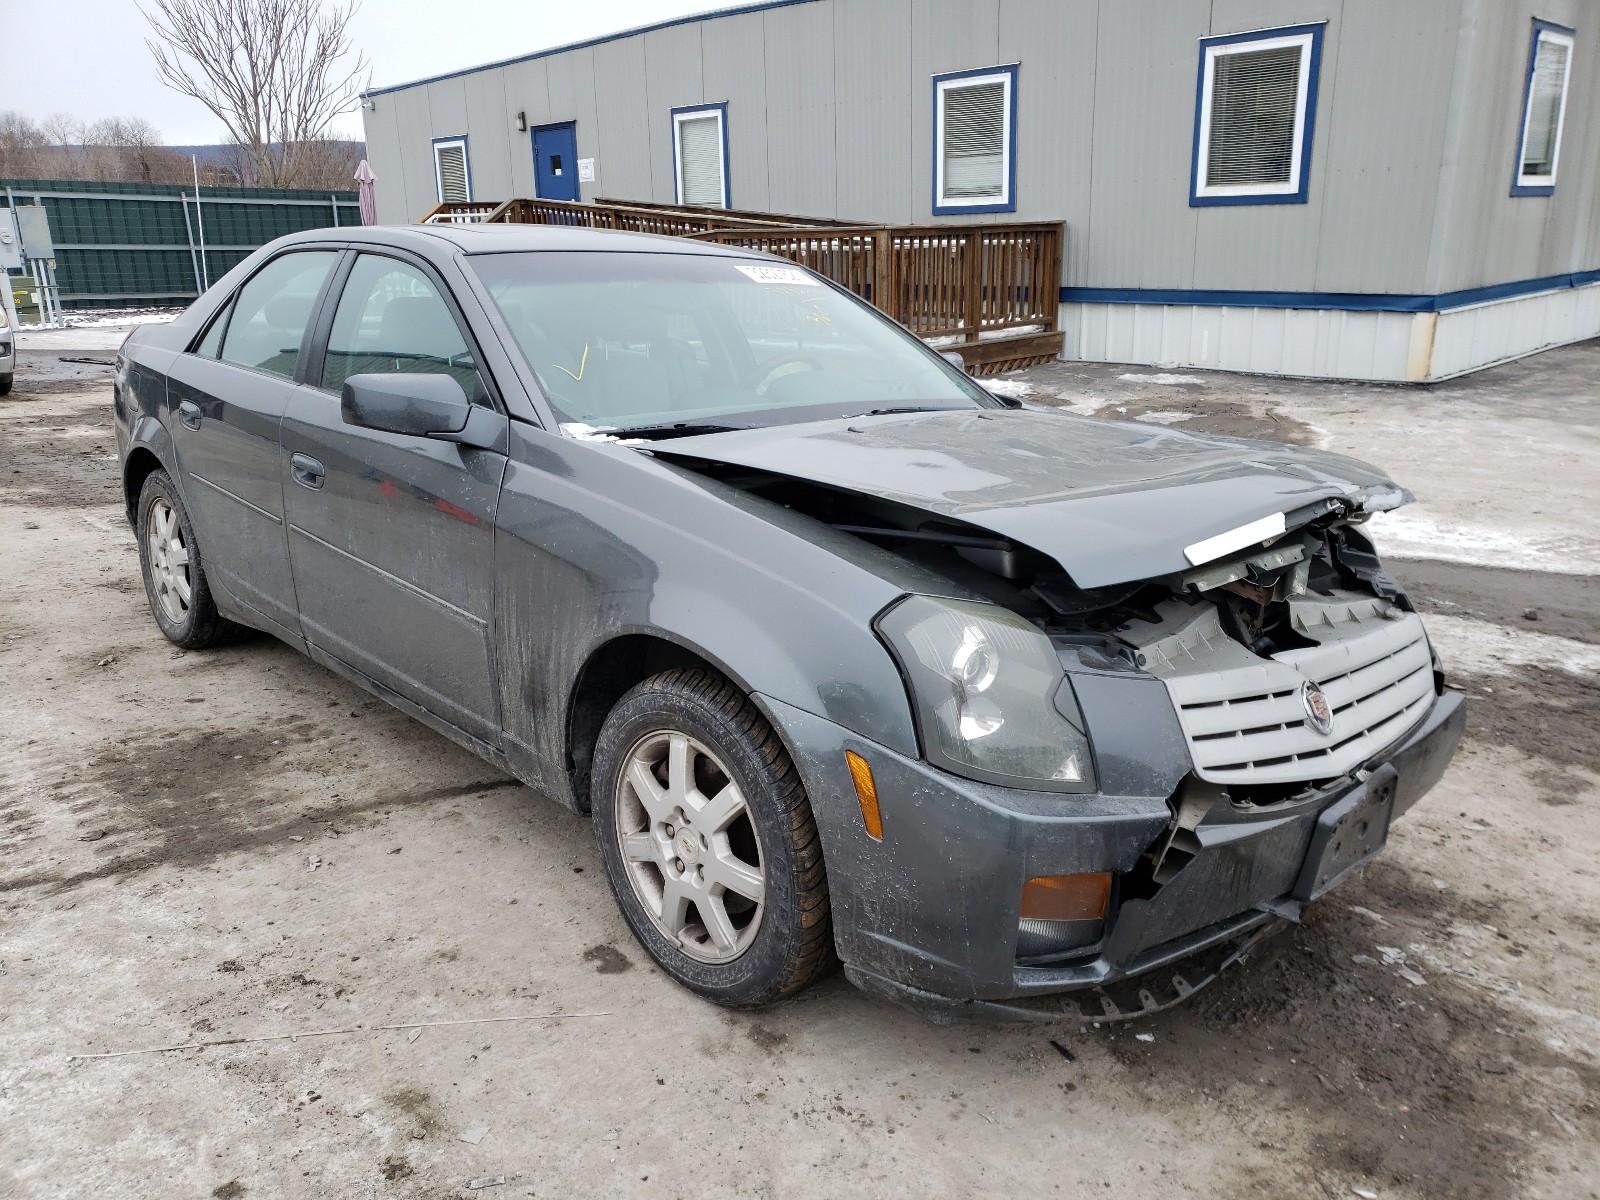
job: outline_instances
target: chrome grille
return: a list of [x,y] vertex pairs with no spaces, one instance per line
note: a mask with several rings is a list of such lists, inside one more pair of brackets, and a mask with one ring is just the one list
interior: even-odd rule
[[[1170,601],[1160,607],[1161,622],[1130,625],[1118,634],[1141,649],[1148,670],[1165,680],[1188,741],[1197,775],[1216,783],[1290,783],[1341,776],[1390,745],[1424,714],[1434,695],[1431,655],[1421,620],[1378,599],[1351,594],[1328,599],[1301,598],[1289,602],[1295,629],[1316,644],[1261,659],[1223,633],[1214,605]],[[1300,689],[1307,680],[1321,687],[1335,713],[1332,733],[1323,736],[1308,724]]]

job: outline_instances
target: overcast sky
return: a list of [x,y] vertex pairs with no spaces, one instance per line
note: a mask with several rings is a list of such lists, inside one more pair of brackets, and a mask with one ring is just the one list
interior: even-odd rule
[[[148,28],[135,0],[0,0],[0,110],[16,109],[38,120],[53,112],[67,112],[88,121],[114,115],[142,116],[153,123],[168,144],[203,144],[222,140],[221,125],[197,102],[173,92],[158,81],[145,40]],[[353,41],[371,62],[371,85],[379,87],[488,62],[696,12],[737,5],[714,0],[396,0],[365,0],[353,23]],[[341,118],[341,133],[360,137],[359,113]]]

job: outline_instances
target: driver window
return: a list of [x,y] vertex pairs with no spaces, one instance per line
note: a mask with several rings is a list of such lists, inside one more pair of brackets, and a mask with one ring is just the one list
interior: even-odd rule
[[348,376],[366,373],[437,373],[453,376],[475,403],[487,403],[471,352],[451,312],[431,280],[419,270],[407,264],[378,255],[361,254],[351,270],[336,311],[323,364],[321,386],[337,394]]

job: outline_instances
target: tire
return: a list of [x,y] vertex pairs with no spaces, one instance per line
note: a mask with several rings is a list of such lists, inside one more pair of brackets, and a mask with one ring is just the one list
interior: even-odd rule
[[0,375],[0,397],[10,393],[13,385],[14,375],[11,373]]
[[[816,824],[799,775],[775,732],[741,691],[708,671],[680,668],[658,674],[629,691],[609,714],[596,741],[591,804],[601,861],[622,915],[649,956],[680,984],[728,1008],[755,1008],[794,995],[836,968],[827,880]],[[693,786],[675,787],[676,779],[693,780]],[[684,767],[673,767],[680,745]],[[759,902],[749,895],[759,879]]]
[[236,641],[249,630],[221,616],[211,595],[190,517],[168,473],[158,468],[145,479],[138,500],[136,530],[142,574],[152,615],[165,638],[183,649],[201,649]]

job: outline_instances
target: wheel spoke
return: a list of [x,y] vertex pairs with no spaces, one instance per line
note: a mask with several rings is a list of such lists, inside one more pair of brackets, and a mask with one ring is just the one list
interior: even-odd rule
[[167,561],[174,567],[187,565],[189,561],[189,554],[187,548],[180,541],[168,549]]
[[670,812],[672,807],[663,789],[642,760],[636,759],[628,770],[627,779],[640,803],[653,820],[664,820]]
[[628,861],[641,862],[660,863],[663,856],[658,843],[654,837],[647,833],[633,833],[625,836],[622,840],[623,855]]
[[725,829],[745,810],[745,801],[739,786],[730,780],[716,795],[706,800],[694,814],[693,821],[697,831],[708,837]]
[[720,950],[727,951],[735,947],[738,936],[727,913],[722,897],[718,895],[702,895],[697,898],[696,906],[707,931],[713,942]]
[[680,939],[687,923],[687,912],[692,899],[685,886],[680,881],[668,880],[663,890],[660,918],[665,929],[674,937]]
[[175,573],[172,578],[174,589],[181,602],[186,606],[191,602],[192,592],[189,582],[183,575]]
[[758,904],[764,900],[764,881],[760,870],[734,857],[731,850],[717,854],[705,864],[706,877],[712,883]]
[[690,751],[687,736],[675,732],[669,735],[668,766],[668,784],[667,791],[669,799],[681,805],[684,803],[690,785],[689,770],[689,761]]

